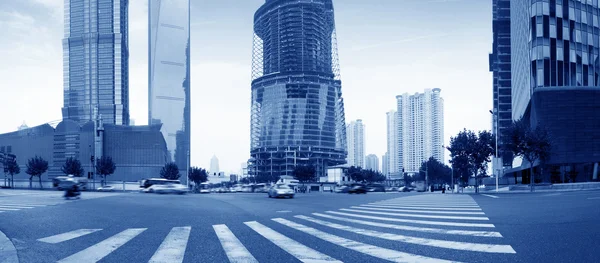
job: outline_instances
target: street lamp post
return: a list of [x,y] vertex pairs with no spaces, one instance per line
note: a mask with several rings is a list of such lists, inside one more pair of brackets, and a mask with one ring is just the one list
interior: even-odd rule
[[496,192],[498,192],[499,185],[498,187],[499,179],[499,172],[498,165],[500,165],[498,162],[498,141],[499,133],[498,135],[499,124],[499,120],[498,111],[496,108],[492,113],[491,109],[490,112],[493,116],[495,121],[495,142],[496,140],[495,147],[495,158],[494,162],[495,162],[494,169],[496,173]]

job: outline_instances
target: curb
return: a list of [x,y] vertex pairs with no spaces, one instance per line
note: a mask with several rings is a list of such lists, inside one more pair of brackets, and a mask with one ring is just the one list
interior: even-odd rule
[[0,232],[0,262],[11,263],[18,263],[19,261],[16,248],[10,239],[1,231]]

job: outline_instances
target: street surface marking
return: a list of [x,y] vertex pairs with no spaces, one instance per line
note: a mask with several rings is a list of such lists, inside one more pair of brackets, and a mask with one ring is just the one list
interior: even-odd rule
[[294,217],[325,226],[354,233],[372,237],[380,238],[388,240],[420,245],[451,249],[472,251],[490,253],[516,253],[510,245],[505,245],[485,244],[443,240],[423,238],[413,237],[382,232],[358,228],[342,225],[305,216],[298,215]]
[[438,207],[432,207],[412,206],[406,206],[386,205],[360,205],[362,206],[371,207],[392,208],[412,209],[425,210],[444,210],[465,211],[480,211],[483,209],[479,208],[458,208]]
[[355,208],[353,209],[341,209],[339,210],[347,211],[365,213],[377,214],[386,215],[398,216],[409,217],[430,218],[439,219],[444,219],[465,220],[489,220],[489,218],[485,217],[471,217],[453,216],[449,216],[427,215],[408,214],[404,213],[399,213],[379,212],[375,211],[355,210],[358,209],[366,209],[359,207],[353,206],[350,208]]
[[361,224],[379,227],[411,231],[423,232],[440,234],[459,235],[475,236],[486,237],[503,237],[499,232],[481,231],[452,230],[443,229],[439,228],[433,228],[417,227],[402,225],[381,223],[340,217],[317,213],[313,213],[313,215],[326,218],[353,223]]
[[591,198],[586,198],[591,200],[596,199],[600,199],[600,197],[589,197]]
[[379,247],[367,244],[344,238],[331,234],[300,224],[281,218],[274,218],[272,220],[289,227],[308,234],[323,240],[343,247],[352,250],[375,257],[394,262],[454,262],[436,258],[432,258],[419,255],[411,254],[389,249]]
[[9,208],[18,209],[16,210],[21,209],[26,209],[35,208],[32,206],[24,206],[8,205],[0,205],[0,209],[3,208]]
[[282,210],[278,211],[275,212],[279,213],[290,213],[293,211],[287,210]]
[[213,225],[213,228],[228,258],[230,263],[259,263],[229,229],[226,225],[222,224],[220,225]]
[[276,245],[295,257],[299,260],[303,262],[337,262],[341,263],[342,262],[329,256],[321,253],[311,248],[305,246],[263,225],[255,221],[251,221],[249,222],[243,222],[248,226],[261,235]]
[[[381,211],[386,211],[401,212],[416,213],[420,213],[441,214],[454,214],[475,215],[483,215],[486,213],[482,212],[478,212],[458,211],[430,211],[414,210],[410,210],[394,208],[377,208],[371,207],[361,206],[361,209],[363,209]],[[352,207],[355,208],[357,207]]]
[[39,241],[52,244],[60,243],[69,240],[83,236],[89,234],[102,230],[103,229],[79,229],[77,230],[76,230],[56,235],[43,238],[37,239]]
[[[327,211],[325,212],[340,215],[362,218],[379,220],[386,221],[400,222],[409,223],[419,224],[432,225],[451,226],[468,227],[479,227],[492,228],[496,227],[492,224],[472,223],[445,222],[441,221],[417,220],[401,219],[395,218],[379,217],[375,216],[363,215],[347,213],[332,211]],[[375,212],[376,215],[380,213]]]
[[158,263],[179,262],[183,262],[183,260],[191,229],[191,226],[187,226],[185,227],[173,227],[167,236],[163,241],[157,250],[149,261],[149,263]]
[[493,198],[500,198],[498,196],[486,194],[481,194],[481,195]]
[[553,194],[548,194],[542,196],[555,196],[562,195],[562,193],[551,193]]
[[97,244],[87,248],[62,260],[58,261],[60,263],[68,263],[97,262],[135,237],[140,234],[148,228],[130,228],[115,235]]
[[404,202],[402,203],[380,203],[374,204],[376,203],[372,203],[370,204],[377,205],[385,205],[406,206],[412,206],[433,207],[440,207],[459,208],[479,208],[479,206],[477,205],[466,205],[452,204],[434,203],[430,203],[424,204],[426,203],[420,203]]
[[17,211],[22,209],[8,208],[4,208],[0,207],[0,211]]

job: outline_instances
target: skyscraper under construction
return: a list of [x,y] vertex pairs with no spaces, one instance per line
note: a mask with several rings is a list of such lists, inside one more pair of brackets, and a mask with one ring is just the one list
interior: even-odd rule
[[345,163],[347,154],[345,119],[338,59],[333,5],[332,0],[267,0],[254,15],[254,35],[252,73],[251,134],[251,155],[248,172],[260,181],[274,181],[283,175],[292,175],[296,165],[312,165],[316,168],[317,176],[325,176],[326,167]]

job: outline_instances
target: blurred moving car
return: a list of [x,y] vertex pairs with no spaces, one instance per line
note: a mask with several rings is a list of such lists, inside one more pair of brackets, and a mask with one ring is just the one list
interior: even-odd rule
[[114,191],[114,186],[102,186],[98,188],[97,187],[97,191],[104,192],[110,192]]
[[169,193],[184,194],[188,192],[188,188],[185,186],[181,184],[170,183],[168,184],[154,185],[150,188],[153,188],[152,191],[153,192],[161,194]]
[[355,184],[349,189],[348,193],[351,194],[353,193],[360,194],[360,193],[365,194],[367,193],[367,189],[364,185],[360,184]]
[[367,190],[370,192],[386,192],[386,190],[384,186],[380,184],[371,184],[367,186]]
[[268,194],[269,198],[287,197],[292,198],[294,197],[294,191],[292,188],[285,184],[279,184],[272,187],[268,190]]
[[340,187],[337,187],[335,190],[336,193],[348,193],[348,192],[350,189],[351,188],[345,185],[344,185]]
[[404,187],[399,187],[401,188],[397,191],[404,192],[409,192],[413,191],[413,188],[406,186],[402,186]]

